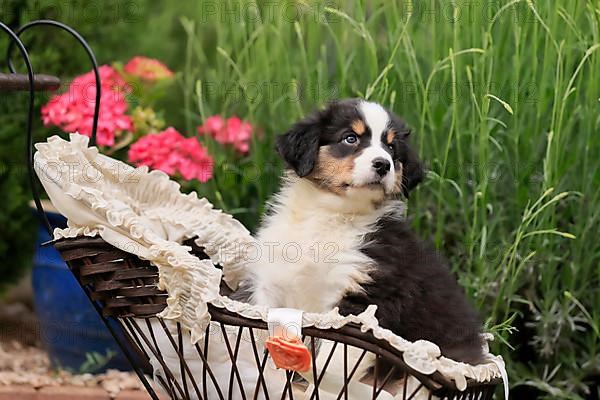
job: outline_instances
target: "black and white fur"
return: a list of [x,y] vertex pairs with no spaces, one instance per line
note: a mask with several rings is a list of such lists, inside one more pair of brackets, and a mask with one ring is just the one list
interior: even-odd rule
[[275,196],[257,236],[262,251],[249,268],[250,277],[245,284],[253,303],[273,307],[290,307],[312,312],[326,312],[338,305],[342,314],[359,314],[370,304],[378,305],[376,316],[382,326],[411,341],[425,339],[437,344],[445,356],[468,363],[478,363],[482,359],[481,325],[477,314],[469,304],[443,259],[411,231],[403,216],[404,204],[401,200],[425,177],[422,164],[408,142],[409,131],[401,119],[378,104],[356,99],[335,102],[294,125],[286,134],[277,138],[277,149],[289,167],[281,191]]

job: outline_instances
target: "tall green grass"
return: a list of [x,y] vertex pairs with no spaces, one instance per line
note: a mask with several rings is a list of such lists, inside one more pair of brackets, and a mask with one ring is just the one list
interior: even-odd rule
[[385,104],[404,117],[413,128],[415,145],[430,169],[428,179],[411,198],[409,212],[419,233],[431,239],[448,257],[460,281],[486,317],[486,326],[498,337],[492,349],[505,357],[515,395],[521,398],[575,399],[590,396],[600,375],[600,239],[600,47],[600,4],[595,1],[414,1],[353,1],[319,3],[308,1],[253,2],[245,1],[199,1],[194,11],[180,20],[188,37],[182,86],[186,107],[185,122],[190,132],[210,113],[238,114],[262,129],[249,157],[223,166],[211,184],[196,188],[251,226],[255,226],[266,199],[276,189],[281,166],[273,150],[273,138],[300,117],[331,98],[366,97]]

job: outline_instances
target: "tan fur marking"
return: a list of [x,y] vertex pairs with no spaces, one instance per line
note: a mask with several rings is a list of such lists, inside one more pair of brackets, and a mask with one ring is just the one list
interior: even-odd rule
[[386,138],[386,142],[388,145],[392,143],[396,135],[396,131],[392,129],[390,129],[387,133]]
[[316,166],[308,178],[317,183],[323,189],[339,194],[343,193],[352,182],[352,178],[354,165],[354,156],[350,156],[342,158],[337,158],[331,155],[330,146],[322,146],[319,151]]
[[360,120],[356,120],[352,122],[351,127],[354,132],[355,133],[360,136],[364,134],[366,130],[366,127],[364,121]]

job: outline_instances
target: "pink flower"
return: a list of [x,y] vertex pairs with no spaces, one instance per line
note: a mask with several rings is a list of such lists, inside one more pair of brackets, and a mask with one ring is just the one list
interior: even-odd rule
[[186,180],[196,179],[201,182],[205,182],[212,178],[214,162],[212,158],[204,147],[203,148],[196,138],[185,138],[177,131],[174,128],[170,127],[161,132],[144,136],[131,146],[128,153],[128,157],[130,162],[136,165],[145,165],[151,168],[160,170],[172,176],[178,173]]
[[[118,72],[112,67],[108,65],[103,65],[99,67],[99,73],[101,82],[101,86],[104,91],[107,89],[112,90],[121,91],[128,87],[128,85]],[[96,81],[94,72],[91,71],[87,73],[76,77],[71,84],[71,86],[77,87],[79,86],[87,88],[93,87],[95,88]]]
[[124,70],[127,74],[138,77],[146,81],[153,82],[172,77],[173,73],[166,65],[157,60],[141,56],[134,57],[125,65]]
[[[52,97],[50,101],[41,108],[42,119],[45,126],[56,126],[67,132],[76,132],[90,137],[92,132],[96,90],[94,74],[91,72],[75,78],[66,93]],[[120,131],[133,131],[133,124],[131,118],[125,114],[127,107],[124,94],[120,88],[126,87],[126,83],[115,70],[108,66],[101,66],[100,71],[102,89],[97,134],[97,144],[103,146],[113,146],[116,133]]]
[[204,124],[198,128],[199,134],[207,134],[212,136],[217,141],[222,144],[231,144],[239,152],[243,154],[247,153],[249,151],[250,143],[252,136],[252,127],[248,122],[244,121],[237,117],[231,117],[225,121],[218,115],[207,118]]
[[199,142],[195,137],[184,139],[179,148],[180,158],[178,167],[181,174],[184,179],[189,180],[195,178],[202,182],[206,182],[212,177],[214,161],[207,151]]
[[206,119],[205,124],[198,128],[199,133],[206,133],[211,135],[222,130],[225,126],[225,122],[220,115],[215,115]]

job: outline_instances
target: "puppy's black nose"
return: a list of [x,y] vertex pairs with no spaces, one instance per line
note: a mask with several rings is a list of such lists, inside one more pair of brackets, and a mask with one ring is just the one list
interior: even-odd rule
[[373,167],[379,176],[383,177],[384,176],[390,171],[391,166],[390,162],[386,159],[382,157],[378,157],[378,158],[373,159],[372,164]]

